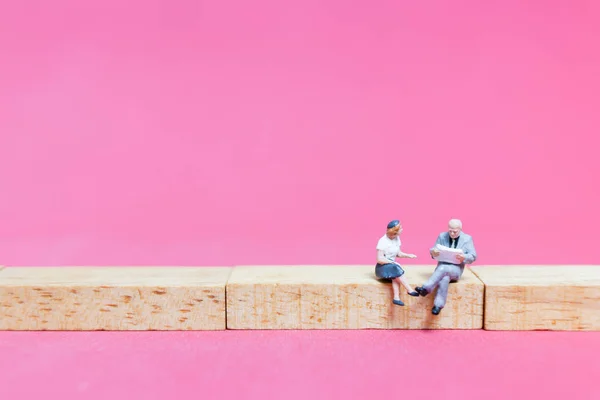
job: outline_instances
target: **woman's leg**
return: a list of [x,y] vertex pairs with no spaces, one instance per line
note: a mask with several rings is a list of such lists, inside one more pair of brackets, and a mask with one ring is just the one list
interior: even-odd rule
[[410,295],[414,296],[418,296],[418,293],[415,291],[413,289],[410,285],[406,280],[403,274],[401,277],[397,278],[399,281],[404,287]]
[[395,278],[393,279],[392,280],[393,298],[395,300],[400,300],[399,289],[400,285],[399,282],[399,278]]

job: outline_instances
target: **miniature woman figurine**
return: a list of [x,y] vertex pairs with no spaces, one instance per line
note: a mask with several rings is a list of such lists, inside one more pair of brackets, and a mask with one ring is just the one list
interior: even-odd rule
[[378,279],[392,280],[393,296],[393,303],[397,305],[404,306],[404,304],[400,299],[399,293],[400,289],[400,283],[406,289],[408,294],[416,297],[420,295],[413,290],[403,276],[405,272],[399,264],[395,262],[395,258],[416,258],[415,254],[407,254],[400,251],[401,242],[399,236],[403,229],[399,220],[392,220],[387,226],[387,233],[379,239],[377,246],[377,262],[375,272]]

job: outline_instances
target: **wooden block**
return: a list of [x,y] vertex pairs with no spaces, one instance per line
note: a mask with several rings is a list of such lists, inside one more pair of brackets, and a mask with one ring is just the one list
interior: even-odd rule
[[489,330],[568,330],[573,331],[600,330],[600,266],[478,266],[471,269],[485,284],[485,308],[484,329]]
[[15,268],[9,267],[0,273],[0,330],[221,330],[226,328],[225,295],[225,285],[231,271],[229,267],[33,267]]
[[[450,329],[482,329],[484,285],[466,268],[461,281],[450,285],[447,305],[438,316],[431,314],[434,296],[420,297],[411,297],[402,289],[401,299],[407,304],[403,307],[392,304],[392,288],[389,282],[382,282],[376,279],[373,266],[253,266],[235,267],[227,284],[227,329]],[[424,283],[433,271],[435,266],[405,266],[406,276],[413,287]]]

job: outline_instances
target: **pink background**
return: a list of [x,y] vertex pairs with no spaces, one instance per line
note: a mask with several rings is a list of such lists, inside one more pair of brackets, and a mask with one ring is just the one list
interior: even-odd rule
[[[404,220],[403,250],[419,255],[413,263],[428,262],[427,251],[450,217],[460,217],[475,240],[481,264],[598,263],[596,231],[599,224],[597,185],[600,181],[597,136],[600,125],[600,5],[591,1],[465,1],[211,0],[2,1],[0,7],[0,265],[215,265],[260,264],[372,264],[376,242],[390,218]],[[345,396],[459,398],[469,388],[477,395],[500,399],[511,394],[532,394],[536,384],[545,398],[599,398],[589,372],[599,369],[600,336],[574,333],[401,332],[237,332],[172,334],[68,334],[0,333],[0,395],[52,394],[163,399],[167,394],[198,398],[202,391],[245,398]]]

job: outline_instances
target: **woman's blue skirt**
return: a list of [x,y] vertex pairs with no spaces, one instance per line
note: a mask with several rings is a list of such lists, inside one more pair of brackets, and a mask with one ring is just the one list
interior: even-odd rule
[[375,275],[380,279],[391,279],[399,277],[403,275],[405,271],[396,263],[388,263],[386,264],[376,264]]

